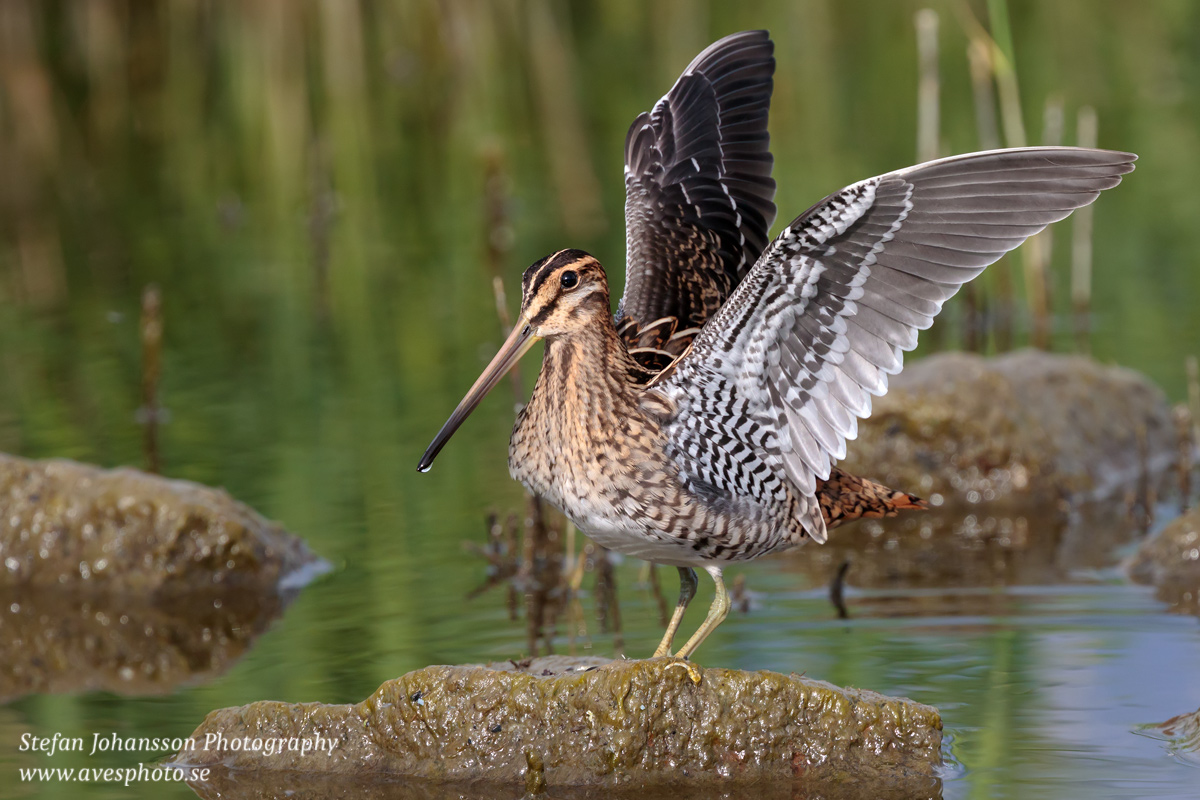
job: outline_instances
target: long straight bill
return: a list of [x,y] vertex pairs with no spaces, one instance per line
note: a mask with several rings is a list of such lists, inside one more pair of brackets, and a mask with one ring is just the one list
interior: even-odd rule
[[480,403],[485,395],[502,379],[519,360],[541,338],[532,334],[523,316],[518,321],[499,351],[461,401],[432,441],[418,464],[418,471],[427,472],[440,451],[462,423]]

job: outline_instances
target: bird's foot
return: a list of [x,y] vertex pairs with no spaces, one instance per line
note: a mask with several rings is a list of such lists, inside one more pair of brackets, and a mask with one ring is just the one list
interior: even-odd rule
[[679,658],[666,665],[665,670],[673,668],[679,668],[685,670],[695,686],[700,685],[702,681],[702,673],[699,667],[687,659]]

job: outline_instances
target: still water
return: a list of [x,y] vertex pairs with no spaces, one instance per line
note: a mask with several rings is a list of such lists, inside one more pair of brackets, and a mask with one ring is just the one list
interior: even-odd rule
[[[708,4],[609,2],[571,6],[533,0],[473,12],[464,4],[399,3],[394,5],[166,4],[135,11],[120,5],[8,3],[0,10],[6,119],[0,139],[6,174],[0,244],[0,450],[29,457],[69,457],[106,465],[144,465],[138,320],[143,286],[161,287],[165,333],[160,400],[168,411],[159,446],[164,474],[221,486],[305,539],[333,570],[309,585],[245,653],[214,673],[152,698],[96,692],[30,695],[0,706],[0,796],[187,797],[183,787],[18,782],[18,767],[129,766],[129,754],[43,756],[18,750],[22,734],[185,736],[210,709],[262,700],[357,702],[386,679],[428,664],[512,659],[527,651],[522,621],[510,622],[501,589],[467,600],[486,568],[462,543],[483,541],[486,513],[523,507],[504,465],[513,399],[501,386],[424,476],[413,469],[424,446],[499,343],[487,245],[511,291],[521,268],[548,252],[571,245],[597,253],[619,286],[623,247],[621,149],[625,130],[706,43],[732,30],[767,26],[776,38],[778,67],[771,125],[782,221],[843,184],[915,161],[915,3]],[[1200,797],[1198,761],[1139,727],[1200,708],[1200,627],[1122,579],[1117,552],[1093,553],[1087,570],[1050,570],[980,586],[856,588],[851,569],[844,621],[799,558],[782,557],[743,568],[751,609],[733,614],[698,654],[704,665],[792,671],[937,705],[949,739],[942,796],[957,798]],[[1097,204],[1090,349],[1097,358],[1142,370],[1178,402],[1185,398],[1184,358],[1200,349],[1200,228],[1200,5],[1168,3],[1010,3],[1008,20],[1028,143],[1040,142],[1044,107],[1061,99],[1069,144],[1081,105],[1097,110],[1101,145],[1139,152],[1138,170]],[[974,22],[996,29],[995,3],[926,3],[939,12],[943,153],[981,148],[966,52]],[[650,653],[660,637],[657,606],[637,564],[618,566],[624,654]],[[1069,226],[1058,229],[1051,267],[1056,350],[1071,350]],[[577,634],[577,652],[614,655],[614,636],[598,632],[591,595],[583,596],[587,632]],[[949,308],[924,350],[962,344],[962,303]],[[1017,345],[1029,339],[1020,260],[1012,260]],[[1003,302],[1002,271],[983,277],[985,303]],[[708,601],[704,588],[684,627],[698,625]],[[673,570],[661,571],[666,593],[674,592]],[[2,615],[24,598],[3,596]]]
[[[849,620],[838,620],[823,587],[808,588],[784,559],[743,569],[754,603],[749,613],[734,613],[699,658],[703,664],[802,673],[834,682],[913,698],[939,707],[947,733],[943,797],[1081,798],[1100,797],[1196,797],[1196,754],[1173,756],[1168,743],[1139,728],[1194,709],[1200,702],[1200,680],[1194,667],[1200,652],[1195,618],[1165,614],[1149,590],[1125,584],[1114,572],[1063,585],[946,590],[847,591]],[[427,663],[503,660],[525,651],[521,625],[509,622],[498,594],[468,602],[451,588],[431,591],[417,606],[378,609],[347,622],[346,612],[363,605],[364,581],[346,568],[313,584],[247,656],[221,678],[162,698],[122,698],[107,694],[27,697],[0,712],[0,736],[14,745],[24,732],[83,736],[90,746],[93,735],[185,737],[211,708],[263,699],[342,702],[360,700],[384,679]],[[625,648],[632,655],[649,653],[659,638],[654,601],[633,568],[621,570]],[[131,787],[10,784],[5,796],[187,797],[189,791],[136,783]],[[128,754],[35,756],[10,749],[0,762],[11,776],[19,766],[129,766],[139,758]],[[429,568],[477,579],[479,566],[447,555]],[[595,620],[587,619],[594,636],[577,652],[612,654],[612,637],[595,635]],[[403,568],[402,558],[375,562],[380,575]],[[413,618],[421,620],[422,634],[411,640],[402,635]]]

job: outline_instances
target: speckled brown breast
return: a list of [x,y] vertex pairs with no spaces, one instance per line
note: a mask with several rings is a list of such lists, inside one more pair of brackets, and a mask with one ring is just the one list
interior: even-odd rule
[[[805,536],[791,491],[770,502],[735,496],[711,496],[683,484],[660,425],[673,411],[662,397],[644,386],[654,373],[635,361],[613,329],[603,325],[586,335],[548,342],[542,368],[530,401],[517,418],[510,445],[509,466],[513,477],[563,511],[583,531],[603,545],[628,555],[666,564],[686,565],[745,560],[802,543]],[[820,487],[819,505],[829,527],[860,517],[893,515],[902,509],[922,507],[916,498],[836,470]]]

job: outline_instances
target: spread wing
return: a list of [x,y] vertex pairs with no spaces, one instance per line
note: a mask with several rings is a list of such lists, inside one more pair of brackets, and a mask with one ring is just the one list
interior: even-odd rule
[[647,366],[661,368],[686,347],[698,328],[719,308],[764,249],[775,211],[767,121],[774,69],[773,44],[764,30],[734,34],[711,45],[692,62],[665,97],[635,120],[628,133],[625,148],[627,270],[625,291],[617,313],[617,326],[632,353]]
[[674,402],[676,413],[664,424],[679,466],[694,488],[711,496],[782,497],[787,483],[799,497],[801,522],[811,537],[823,542],[826,530],[813,494],[818,480],[828,479],[833,462],[845,456],[845,442],[857,435],[857,419],[869,416],[872,397],[886,393],[888,376],[901,371],[903,356],[959,287],[1037,231],[1089,203],[1133,169],[1133,154],[1073,148],[1029,148],[978,153],[938,160],[860,182],[828,197],[800,216],[779,235],[720,310],[697,335],[690,350],[665,370],[651,386]]

